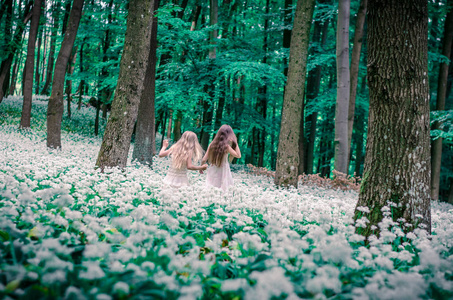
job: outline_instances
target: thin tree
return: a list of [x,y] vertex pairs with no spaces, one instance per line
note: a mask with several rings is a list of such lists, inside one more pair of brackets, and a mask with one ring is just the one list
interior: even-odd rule
[[129,4],[129,12],[127,20],[127,26],[123,53],[121,58],[119,76],[110,116],[108,120],[101,147],[97,159],[96,166],[103,170],[106,167],[116,167],[125,168],[132,134],[137,117],[140,99],[144,88],[144,79],[149,56],[149,50],[151,37],[152,17],[154,1],[144,0],[131,0]]
[[30,26],[26,60],[24,74],[25,72],[24,89],[24,94],[22,111],[21,116],[20,127],[25,128],[29,128],[30,126],[31,113],[32,99],[33,87],[34,71],[35,49],[36,40],[39,27],[40,18],[41,14],[41,10],[42,0],[35,0],[34,5],[32,11],[32,17]]
[[69,60],[76,36],[80,20],[82,15],[82,11],[84,0],[74,0],[70,14],[69,19],[61,47],[55,65],[51,94],[48,105],[47,114],[47,147],[56,149],[61,148],[61,123],[64,109],[63,98],[65,78],[66,68]]
[[[396,1],[370,0],[368,7],[368,55],[367,59],[370,100],[369,120],[363,180],[355,213],[355,220],[365,216],[369,221],[364,228],[357,228],[357,232],[365,236],[379,233],[378,223],[383,219],[382,207],[394,204],[391,208],[391,217],[396,223],[404,219],[403,224],[405,230],[411,230],[422,222],[429,233],[431,228],[430,201],[430,149],[428,64],[428,6],[426,0],[404,0]],[[369,212],[363,211],[366,206]],[[408,222],[412,226],[405,226]]]
[[[354,34],[354,39],[351,57],[350,72],[350,96],[349,100],[348,123],[348,140],[349,154],[351,151],[351,144],[355,110],[357,89],[360,57],[363,39],[364,26],[367,7],[367,0],[361,0],[359,9],[357,15],[356,24]],[[348,161],[350,156],[348,153]]]
[[44,95],[48,95],[49,93],[50,84],[52,80],[54,65],[55,57],[56,39],[59,23],[59,15],[58,6],[54,2],[52,12],[52,19],[53,25],[51,30],[50,45],[49,53],[47,62],[46,77],[43,87],[40,94]]
[[339,0],[339,9],[337,25],[337,43],[336,47],[337,67],[337,95],[335,119],[335,156],[334,169],[342,173],[347,174],[348,170],[348,151],[349,147],[348,140],[348,111],[350,91],[349,53],[349,32],[350,0]]
[[[432,170],[431,177],[431,198],[437,200],[439,199],[440,181],[441,161],[442,157],[442,137],[437,137],[432,143],[432,149],[431,166]],[[446,58],[450,59],[453,36],[453,0],[449,0],[447,3],[447,8],[448,10],[445,22],[443,45],[442,46],[442,53]],[[450,63],[444,62],[440,64],[438,82],[436,108],[438,112],[445,110],[445,102],[447,91],[447,87],[449,64]],[[434,123],[433,130],[441,129],[442,124],[438,121]]]
[[157,40],[158,19],[155,13],[157,10],[159,5],[159,1],[154,1],[154,5],[152,19],[151,37],[148,58],[148,62],[145,75],[145,80],[146,84],[140,98],[136,128],[136,132],[135,143],[133,153],[133,159],[138,161],[143,164],[152,165],[152,160],[155,150],[155,96],[156,62]]
[[283,186],[297,186],[298,178],[299,154],[298,149],[300,133],[301,112],[303,107],[305,83],[309,37],[315,2],[314,0],[302,0],[297,4],[291,37],[290,52],[287,83],[285,89],[282,111],[280,132],[276,166],[275,184]]
[[31,17],[30,8],[31,10],[32,1],[26,5],[22,18],[22,22],[20,20],[13,37],[7,48],[7,54],[6,58],[2,59],[0,70],[0,103],[1,103],[5,94],[6,90],[3,88],[5,83],[8,79],[10,74],[12,63],[17,50],[22,46],[23,33],[27,24]]

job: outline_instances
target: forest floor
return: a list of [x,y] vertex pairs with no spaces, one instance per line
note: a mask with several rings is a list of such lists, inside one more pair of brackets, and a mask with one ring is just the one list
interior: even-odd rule
[[33,99],[32,130],[18,130],[22,101],[18,96],[4,99],[0,107],[0,296],[15,298],[127,299],[149,298],[164,299],[269,299],[273,297],[291,299],[308,298],[327,299],[451,299],[453,295],[453,206],[445,203],[432,202],[432,237],[418,229],[407,235],[387,217],[381,224],[381,237],[372,239],[369,246],[364,246],[363,238],[355,233],[352,217],[357,200],[357,193],[302,185],[290,190],[276,188],[271,179],[264,176],[254,176],[240,170],[233,173],[234,187],[227,193],[204,186],[205,174],[189,172],[191,186],[176,190],[164,186],[162,180],[169,165],[169,159],[155,159],[152,168],[130,162],[124,171],[114,169],[102,174],[94,168],[101,141],[90,132],[94,121],[94,108],[73,109],[72,119],[63,121],[62,148],[59,152],[46,149],[45,116],[47,100]]

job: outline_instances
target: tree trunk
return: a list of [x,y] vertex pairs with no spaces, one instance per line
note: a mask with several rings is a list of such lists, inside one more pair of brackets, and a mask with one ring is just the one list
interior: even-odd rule
[[290,53],[287,83],[285,89],[281,118],[281,124],[276,167],[275,184],[282,186],[297,186],[298,178],[299,152],[294,150],[299,148],[300,127],[301,119],[301,112],[303,108],[304,94],[309,37],[315,2],[314,0],[302,0],[297,5],[291,39]]
[[[82,76],[82,78],[79,85],[79,95],[78,106],[78,110],[80,110],[82,105],[82,101],[84,93],[84,89],[85,81]],[[79,67],[80,73],[83,73],[83,62],[84,64],[83,49],[85,44],[85,40],[81,45],[80,52],[80,56]]]
[[349,147],[348,140],[348,111],[350,91],[349,56],[349,20],[350,0],[339,0],[339,9],[337,25],[337,44],[336,48],[337,64],[337,95],[335,119],[335,167],[334,165],[335,170],[345,174],[348,174],[348,151]]
[[[363,180],[355,213],[356,220],[364,216],[369,220],[365,228],[357,228],[357,232],[367,237],[372,234],[379,234],[379,227],[375,228],[383,217],[382,207],[389,205],[388,200],[396,204],[391,208],[393,221],[399,222],[400,218],[405,218],[403,224],[410,223],[412,227],[402,226],[406,230],[412,230],[420,223],[424,224],[429,234],[431,230],[430,199],[429,187],[430,181],[430,150],[428,63],[427,57],[428,49],[428,15],[427,0],[411,0],[387,1],[371,0],[369,4],[368,21],[368,79],[370,95],[370,103],[369,120]],[[360,207],[368,207],[369,213],[360,211]]]
[[[285,0],[284,3],[284,22],[285,28],[283,31],[283,48],[289,49],[290,48],[291,38],[291,34],[292,34],[290,29],[288,29],[292,23],[292,7],[293,1],[291,0]],[[284,63],[284,75],[288,77],[288,59],[284,57],[283,65]]]
[[46,79],[43,87],[40,94],[44,95],[48,95],[49,93],[50,82],[52,81],[54,65],[55,55],[56,39],[58,27],[59,19],[59,13],[56,4],[54,4],[52,15],[53,19],[53,28],[51,29],[50,46],[48,60],[47,59]]
[[196,29],[196,25],[202,9],[201,5],[197,5],[195,11],[193,15],[192,22],[191,26],[190,31],[194,31]]
[[116,167],[125,168],[130,145],[131,138],[137,115],[141,96],[144,89],[144,79],[148,63],[151,32],[154,1],[140,0],[130,0],[129,9],[123,54],[121,59],[119,77],[110,115],[105,131],[103,140],[96,164],[102,170],[106,167]]
[[[4,32],[3,36],[4,40],[3,47],[0,48],[0,66],[1,66],[0,70],[3,70],[4,65],[3,64],[3,57],[7,57],[8,51],[11,44],[12,32],[13,24],[12,20],[13,14],[13,0],[6,0],[2,6],[2,12],[0,15],[1,17],[3,15],[3,11],[6,10],[4,28]],[[2,86],[0,86],[2,90],[3,94],[2,98],[8,95],[8,88],[10,84],[10,73],[11,65],[7,74]],[[1,98],[0,101],[1,104]]]
[[5,90],[3,88],[5,80],[9,79],[12,63],[16,52],[22,45],[22,35],[24,31],[27,24],[31,17],[30,9],[31,3],[26,6],[24,13],[23,21],[18,25],[13,38],[11,42],[8,46],[8,55],[5,60],[2,61],[0,72],[0,103],[1,103],[5,94]]
[[15,90],[16,86],[17,78],[20,64],[21,64],[22,53],[19,53],[19,56],[17,57],[13,67],[13,71],[11,79],[11,81],[9,89],[9,95],[14,95]]
[[[432,142],[432,148],[431,167],[432,171],[431,176],[431,198],[435,200],[439,200],[441,166],[442,150],[442,137],[439,137]],[[453,35],[453,0],[446,1],[449,9],[446,17],[442,50],[442,54],[450,60]],[[447,91],[447,87],[449,64],[444,62],[440,64],[438,82],[438,88],[436,106],[436,111],[445,111],[445,103]],[[433,130],[437,130],[442,128],[442,123],[436,121],[433,126]]]
[[450,182],[450,186],[448,196],[448,203],[453,204],[453,177],[449,180]]
[[84,0],[74,0],[70,15],[66,32],[56,61],[52,85],[52,89],[47,111],[47,147],[56,149],[61,148],[61,122],[64,109],[63,101],[63,97],[65,78],[66,69],[73,47],[82,13],[83,4]]
[[36,40],[38,31],[41,12],[41,0],[35,0],[32,12],[32,18],[30,26],[27,51],[27,56],[25,66],[24,95],[22,111],[21,116],[20,127],[25,128],[30,128],[31,111],[32,101],[33,86],[34,70],[35,48]]
[[37,49],[36,62],[35,79],[36,83],[35,90],[35,94],[38,94],[39,92],[40,78],[40,64],[41,50],[43,35],[43,31],[42,26],[39,35]]
[[358,79],[360,56],[362,44],[363,32],[366,14],[367,0],[361,0],[359,9],[357,14],[356,25],[354,33],[354,40],[351,57],[350,82],[350,96],[349,100],[348,123],[348,147],[350,153],[353,127],[355,110],[356,99]]
[[176,114],[173,131],[173,141],[175,142],[179,140],[181,138],[182,134],[181,128],[182,124],[182,119],[183,115],[181,111],[177,111]]
[[[71,116],[71,112],[72,94],[72,80],[68,79],[66,81],[66,89],[65,91],[67,99],[67,111],[68,117],[70,120]],[[73,74],[76,61],[77,57],[77,46],[72,50],[67,67],[67,72],[68,76]]]

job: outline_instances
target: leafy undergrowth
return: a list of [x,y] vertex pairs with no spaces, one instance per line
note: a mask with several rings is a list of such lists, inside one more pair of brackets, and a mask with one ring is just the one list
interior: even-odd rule
[[[453,295],[453,206],[433,201],[432,212],[433,234],[429,238],[422,229],[406,235],[388,219],[381,223],[383,234],[365,247],[361,236],[355,235],[352,217],[357,198],[356,192],[300,185],[298,189],[277,189],[268,176],[254,176],[240,170],[233,174],[235,185],[227,194],[204,186],[205,177],[195,172],[190,173],[191,186],[178,190],[167,188],[161,183],[170,162],[165,159],[155,159],[153,169],[130,162],[124,171],[113,169],[105,173],[96,172],[94,166],[101,139],[73,133],[62,134],[62,151],[49,151],[45,144],[44,133],[37,129],[18,131],[16,119],[0,124],[0,295],[5,298],[134,299],[291,299],[307,298],[326,299],[451,299]],[[6,107],[16,105],[15,99],[6,99],[0,106],[0,115]],[[46,104],[35,101],[35,106]]]

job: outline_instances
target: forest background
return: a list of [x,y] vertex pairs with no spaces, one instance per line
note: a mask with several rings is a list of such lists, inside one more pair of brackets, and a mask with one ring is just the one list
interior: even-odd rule
[[[184,0],[180,2],[161,1],[156,3],[157,31],[155,89],[155,128],[162,136],[176,141],[186,129],[196,132],[205,149],[220,124],[229,124],[236,130],[244,156],[235,163],[249,164],[274,170],[276,166],[282,109],[288,64],[290,39],[296,5],[291,1],[216,1],[204,2]],[[73,1],[42,1],[39,22],[29,22],[34,1],[4,0],[0,7],[0,55],[2,63],[0,72],[1,96],[23,94],[27,78],[25,70],[30,37],[35,29],[36,43],[32,81],[32,90],[34,95],[51,95],[53,78],[58,75],[65,84],[65,102],[97,107],[96,118],[88,125],[96,135],[102,135],[116,88],[125,39],[126,23],[129,8],[127,0],[85,1],[79,25],[65,71],[57,74],[54,67],[67,27]],[[306,83],[301,118],[300,160],[299,173],[311,174],[318,173],[322,177],[332,177],[335,161],[335,114],[337,94],[337,57],[336,53],[338,6],[337,1],[321,0],[316,2],[309,39]],[[441,168],[436,171],[439,178],[439,190],[431,197],[453,202],[453,180],[452,131],[451,126],[453,103],[451,96],[453,72],[444,48],[448,29],[451,1],[428,1],[428,60],[432,142],[440,140],[442,145]],[[349,47],[351,51],[350,105],[356,108],[349,112],[349,118],[354,124],[351,132],[347,174],[362,177],[368,120],[369,98],[367,80],[367,22],[359,22],[366,0],[350,2]],[[440,108],[437,103],[439,87],[445,85],[445,106]],[[353,72],[354,48],[359,44],[358,68]],[[447,82],[441,83],[439,77],[446,65],[448,72]],[[71,118],[71,106],[66,104],[63,118]]]

